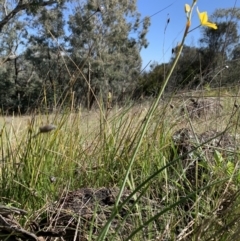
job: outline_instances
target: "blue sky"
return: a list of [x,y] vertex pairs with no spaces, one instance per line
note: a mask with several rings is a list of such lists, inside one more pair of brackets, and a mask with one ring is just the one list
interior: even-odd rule
[[[148,32],[147,37],[149,44],[148,48],[142,50],[141,54],[143,61],[143,68],[147,65],[149,61],[161,63],[163,62],[167,62],[171,56],[172,48],[176,46],[178,42],[180,42],[182,38],[186,22],[186,15],[184,11],[184,6],[187,2],[190,6],[193,0],[170,0],[166,1],[160,0],[138,0],[138,10],[142,15],[142,17],[146,16],[150,16],[163,9],[169,6],[168,8],[157,14],[151,18],[151,25]],[[197,0],[197,6],[200,12],[207,11],[210,16],[217,8],[221,8],[240,7],[240,0]],[[192,46],[197,46],[200,37],[201,29],[199,28],[189,34],[186,40],[185,44]],[[199,25],[199,21],[195,7],[192,18],[192,23],[191,28],[197,27]],[[164,32],[168,17],[170,20],[164,35]]]

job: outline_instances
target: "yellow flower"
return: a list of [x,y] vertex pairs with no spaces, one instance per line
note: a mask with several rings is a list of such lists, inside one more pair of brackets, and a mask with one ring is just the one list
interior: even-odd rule
[[185,12],[188,13],[190,12],[191,8],[189,4],[185,4]]
[[208,17],[207,12],[202,12],[200,13],[198,9],[197,7],[197,9],[198,15],[202,26],[206,26],[214,29],[217,29],[217,25],[214,23],[208,22]]

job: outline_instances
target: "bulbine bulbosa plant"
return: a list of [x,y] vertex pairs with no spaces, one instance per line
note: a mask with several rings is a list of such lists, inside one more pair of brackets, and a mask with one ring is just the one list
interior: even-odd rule
[[[197,4],[197,0],[193,0],[191,5],[185,3],[186,23],[184,33],[181,41],[175,49],[175,58],[173,62],[172,66],[158,93],[157,97],[152,104],[149,109],[144,119],[144,121],[141,127],[140,135],[135,148],[132,155],[131,160],[126,171],[125,176],[122,183],[118,197],[116,201],[116,210],[119,203],[125,187],[127,182],[131,189],[135,186],[131,182],[129,176],[133,164],[137,155],[139,149],[143,140],[143,138],[146,133],[150,120],[154,113],[158,105],[164,91],[175,68],[183,49],[184,43],[187,36],[190,32],[201,26],[209,27],[217,30],[217,25],[208,21],[208,17],[207,12],[201,12],[197,9],[199,20],[200,18],[200,25],[194,29],[190,30],[191,25],[192,13]],[[107,234],[111,224],[111,222],[118,211],[112,213],[112,214],[105,226],[102,230],[97,240],[105,240]],[[136,188],[132,195],[133,196],[142,186]]]

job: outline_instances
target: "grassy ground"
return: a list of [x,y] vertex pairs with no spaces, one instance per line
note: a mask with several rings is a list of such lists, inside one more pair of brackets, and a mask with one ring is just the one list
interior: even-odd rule
[[[137,152],[135,152],[139,141],[147,112],[149,108],[149,103],[136,104],[122,108],[114,108],[106,113],[101,113],[98,109],[88,112],[83,110],[75,113],[64,112],[50,115],[40,114],[32,116],[9,116],[0,118],[1,137],[0,141],[1,147],[1,202],[27,210],[30,214],[20,221],[27,227],[27,223],[47,204],[51,203],[59,198],[64,190],[74,190],[84,187],[98,188],[103,187],[125,187],[132,192],[136,190],[142,193],[144,197],[158,202],[162,209],[148,212],[144,219],[140,215],[143,208],[141,201],[137,202],[139,216],[132,218],[132,228],[128,233],[131,240],[161,240],[238,240],[239,203],[240,203],[238,187],[239,183],[238,150],[236,145],[232,155],[225,155],[224,147],[216,152],[212,162],[202,151],[202,145],[196,150],[191,150],[192,156],[201,155],[206,172],[202,172],[202,166],[197,164],[194,176],[189,179],[182,159],[185,154],[179,154],[172,140],[173,133],[182,128],[188,128],[197,134],[211,130],[220,131],[226,131],[236,137],[239,132],[239,108],[234,106],[236,99],[230,97],[226,94],[220,98],[224,110],[220,113],[211,113],[199,118],[191,119],[179,111],[184,107],[185,98],[162,101],[153,115]],[[58,127],[50,132],[37,135],[39,126],[52,123]],[[117,240],[122,238],[109,235],[109,240]],[[144,231],[144,226],[149,227],[149,232]],[[156,228],[156,221],[160,224]],[[97,240],[101,240],[100,234]]]

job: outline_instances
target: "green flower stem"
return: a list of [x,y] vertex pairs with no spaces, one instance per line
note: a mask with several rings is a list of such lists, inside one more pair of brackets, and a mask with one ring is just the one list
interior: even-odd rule
[[[182,40],[177,50],[177,54],[172,66],[164,82],[163,83],[156,99],[151,106],[147,114],[146,115],[142,129],[140,133],[140,137],[130,162],[128,168],[124,177],[123,182],[120,188],[119,194],[116,200],[115,204],[115,208],[117,211],[119,203],[127,182],[129,183],[130,187],[131,187],[129,176],[132,166],[134,162],[139,149],[142,143],[143,138],[146,133],[147,129],[148,126],[151,118],[158,105],[162,95],[166,87],[180,57],[188,31],[191,25],[190,18],[188,18],[187,21],[186,26]],[[104,227],[97,240],[105,240],[107,234],[111,224],[111,220],[109,223],[108,221],[105,227]],[[193,1],[189,17],[190,16],[191,16],[192,11],[194,4],[195,6],[195,1]]]

